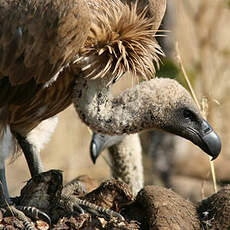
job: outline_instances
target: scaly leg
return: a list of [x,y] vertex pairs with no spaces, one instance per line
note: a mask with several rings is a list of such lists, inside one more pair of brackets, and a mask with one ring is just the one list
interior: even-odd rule
[[6,126],[4,130],[1,130],[2,134],[0,142],[0,206],[2,211],[4,212],[9,211],[12,215],[16,216],[21,220],[23,221],[26,230],[32,230],[33,228],[32,224],[28,221],[24,213],[16,209],[12,204],[13,202],[10,200],[6,181],[5,170],[5,160],[10,154],[13,150],[14,143],[12,134],[9,126]]
[[[50,225],[51,221],[49,217],[46,213],[45,213],[34,207],[20,206],[14,206],[12,201],[9,197],[9,196],[5,174],[5,165],[3,161],[2,163],[2,167],[0,170],[1,189],[0,190],[0,205],[7,211],[22,220],[24,224],[26,230],[30,230],[34,229],[32,225],[27,219],[25,215],[25,214],[32,217],[36,219],[38,218],[43,220],[49,223]],[[34,150],[36,149],[26,140],[26,138],[17,133],[15,136],[18,141],[18,142],[21,147],[24,154],[32,177],[42,172],[43,171],[43,167],[39,152]]]
[[[33,177],[43,172],[44,171],[43,167],[44,168],[41,160],[40,153],[26,138],[17,133],[15,133],[15,136],[23,152],[27,162],[31,176],[32,177]],[[46,213],[39,210],[34,207],[18,206],[17,207],[17,208],[25,213],[30,216],[37,219],[38,218],[42,219],[50,224],[51,224],[51,220],[49,216]]]
[[23,222],[24,225],[26,230],[32,230],[34,229],[32,224],[28,221],[24,213],[13,206],[13,203],[9,197],[5,174],[5,161],[3,162],[1,162],[0,177],[0,206],[3,212],[9,212]]
[[7,201],[9,205],[11,202],[9,197],[9,193],[8,192],[6,179],[5,174],[5,162],[2,162],[2,168],[0,170],[0,178],[1,184],[0,188],[1,186],[0,201],[0,206],[2,207],[6,205],[6,203]]
[[36,148],[31,144],[29,142],[26,138],[17,133],[16,132],[15,136],[20,146],[21,147],[27,162],[31,176],[32,177],[44,171],[43,166],[40,155],[40,152],[36,150]]

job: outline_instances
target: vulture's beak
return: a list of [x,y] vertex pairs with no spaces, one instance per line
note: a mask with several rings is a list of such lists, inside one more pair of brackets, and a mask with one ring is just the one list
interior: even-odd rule
[[92,137],[92,138],[90,146],[90,152],[91,158],[94,164],[95,164],[98,157],[104,149],[108,148],[120,142],[121,142],[125,135],[117,136],[112,136],[100,134],[94,133]]
[[192,140],[192,142],[193,142],[197,145],[204,151],[213,158],[212,159],[212,160],[216,159],[218,156],[221,150],[221,143],[220,139],[218,135],[213,129],[210,125],[206,120],[203,120],[201,126],[200,130],[198,131],[192,128],[189,128],[190,131],[197,137],[198,141]]
[[[218,156],[221,150],[221,143],[220,139],[218,135],[209,124],[206,120],[203,120],[199,128],[189,127],[187,127],[186,135],[180,135],[188,139],[198,146],[205,152],[212,157],[212,160],[216,159]],[[108,148],[117,143],[121,142],[125,135],[126,134],[119,136],[112,136],[94,133],[92,137],[91,143],[90,146],[90,152],[91,158],[94,164],[95,164],[98,157],[104,149]]]

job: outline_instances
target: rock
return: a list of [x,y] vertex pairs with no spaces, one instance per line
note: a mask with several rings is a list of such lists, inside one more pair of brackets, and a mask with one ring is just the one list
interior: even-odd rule
[[128,204],[133,201],[134,201],[134,198],[127,184],[123,181],[114,179],[111,179],[104,182],[96,189],[82,197],[83,199],[95,204],[104,208],[111,209],[117,212],[119,212],[122,207]]
[[135,219],[141,223],[141,229],[160,230],[167,230],[171,229],[176,230],[196,230],[200,229],[200,225],[197,213],[196,212],[196,207],[190,202],[184,199],[180,196],[171,190],[158,186],[146,186],[139,192],[134,203],[129,206],[122,214],[129,219]]
[[21,195],[15,200],[18,205],[35,207],[42,211],[43,211],[49,215],[52,207],[52,204],[56,202],[56,197],[57,195],[58,197],[62,190],[63,186],[62,181],[63,183],[63,179],[62,174],[60,170],[49,170],[49,171],[41,173],[41,174],[35,176],[28,181],[21,191]]
[[221,230],[225,230],[230,229],[230,186],[226,186],[216,193],[204,200],[200,202],[200,203],[197,210],[203,227],[205,228],[203,229],[217,230],[215,229]]

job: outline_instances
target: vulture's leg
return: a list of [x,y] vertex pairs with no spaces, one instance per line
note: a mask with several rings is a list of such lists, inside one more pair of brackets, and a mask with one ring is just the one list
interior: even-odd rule
[[[40,155],[40,152],[26,139],[27,138],[22,136],[18,133],[15,133],[15,136],[23,152],[27,162],[31,176],[32,177],[33,177],[43,172],[44,171],[43,166]],[[34,207],[33,208],[25,206],[16,206],[17,208],[18,209],[22,211],[28,215],[36,219],[38,218],[43,220],[51,224],[51,220],[49,216],[45,213]]]
[[26,230],[32,230],[34,229],[32,224],[28,221],[24,213],[14,207],[13,203],[10,198],[7,186],[6,178],[5,173],[5,159],[9,156],[13,149],[13,136],[10,130],[9,126],[7,126],[3,133],[0,143],[0,194],[0,207],[2,212],[7,212],[14,216],[15,216],[23,222]]
[[[43,167],[42,162],[40,156],[40,150],[44,144],[48,142],[50,138],[56,127],[58,120],[55,116],[41,122],[38,126],[28,133],[26,137],[18,133],[14,132],[14,135],[18,142],[25,156],[29,169],[32,179],[39,175],[43,172]],[[51,221],[48,215],[44,212],[39,210],[41,204],[33,205],[33,201],[31,206],[27,198],[21,206],[20,199],[11,199],[16,206],[15,211],[20,210],[28,216],[30,216],[36,219],[42,219],[50,224]],[[7,131],[5,135],[7,137]],[[36,184],[33,186],[37,187]],[[10,132],[11,136],[12,138],[12,134]],[[7,143],[6,141],[2,143]],[[11,144],[14,146],[14,143]],[[29,204],[27,207],[27,203]],[[24,221],[25,227],[26,225]],[[29,196],[29,191],[28,194]]]
[[1,176],[0,197],[1,201],[0,202],[1,210],[6,212],[7,211],[11,213],[11,215],[16,217],[23,222],[25,229],[26,230],[34,230],[34,228],[32,224],[28,221],[24,213],[17,209],[12,203],[9,197],[8,190],[6,184],[5,171],[4,169],[4,173],[1,168]]
[[6,205],[6,204],[10,204],[11,202],[9,197],[9,193],[8,192],[6,179],[5,172],[5,162],[6,161],[2,162],[2,165],[0,169],[0,179],[1,183],[0,188],[1,186],[0,190],[1,188],[0,197],[0,207],[2,207]]
[[31,176],[32,177],[44,171],[42,162],[40,157],[40,153],[26,138],[17,133],[16,132],[15,136],[23,152],[27,162]]
[[[51,224],[51,220],[47,214],[34,207],[20,206],[14,205],[14,203],[9,197],[5,174],[5,166],[4,162],[1,162],[0,175],[1,184],[0,189],[0,204],[2,208],[3,211],[7,212],[12,215],[17,217],[18,219],[22,221],[24,225],[26,230],[33,230],[34,228],[32,224],[27,220],[25,213],[29,216],[30,216],[36,219],[38,218],[43,220]],[[28,164],[30,172],[32,177],[42,172],[43,168],[42,163],[40,157],[40,153],[35,151],[35,149],[25,138],[18,134],[15,134],[15,136],[18,141],[18,142],[22,149]]]
[[6,203],[9,204],[11,203],[9,196],[6,179],[5,170],[5,160],[9,157],[12,152],[14,147],[14,143],[13,136],[11,132],[10,128],[7,124],[3,129],[2,124],[0,124],[0,180],[1,184],[0,195],[0,207],[3,207]]

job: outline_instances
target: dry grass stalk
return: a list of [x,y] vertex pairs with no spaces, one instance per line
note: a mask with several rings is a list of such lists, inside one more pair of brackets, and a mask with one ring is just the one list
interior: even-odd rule
[[[211,157],[209,157],[210,159],[210,166],[211,172],[213,183],[214,192],[216,193],[217,191],[216,177],[215,172],[214,163],[211,159]],[[201,112],[202,114],[205,119],[207,118],[208,104],[207,98],[202,98],[201,105]]]
[[[195,93],[191,84],[188,76],[185,70],[180,53],[179,49],[178,42],[176,42],[176,57],[182,72],[192,96],[193,97],[195,102],[200,110],[204,118],[207,119],[208,103],[207,99],[205,98],[202,99],[201,106],[199,103]],[[217,191],[216,177],[214,163],[211,159],[213,159],[209,156],[210,169],[211,171],[213,183],[213,187],[215,194]]]

